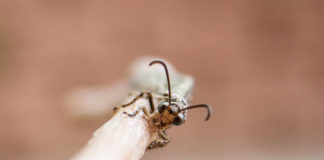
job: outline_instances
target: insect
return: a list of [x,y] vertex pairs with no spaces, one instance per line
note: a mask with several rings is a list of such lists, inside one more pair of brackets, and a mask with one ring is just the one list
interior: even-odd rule
[[[133,85],[137,87],[139,91],[140,90],[145,90],[140,92],[135,98],[128,103],[114,108],[114,112],[120,108],[127,107],[134,103],[139,99],[145,97],[148,99],[150,106],[150,111],[145,107],[138,108],[135,112],[131,114],[124,112],[123,113],[131,117],[136,116],[139,112],[143,111],[145,115],[151,119],[158,129],[158,138],[151,143],[147,148],[148,150],[153,148],[162,147],[169,143],[169,139],[165,131],[167,129],[173,125],[178,126],[184,123],[186,119],[187,114],[187,110],[201,107],[207,109],[208,113],[205,121],[209,120],[211,113],[211,107],[206,104],[201,104],[190,106],[188,106],[188,102],[189,96],[193,87],[193,79],[189,76],[178,75],[174,83],[170,83],[169,71],[166,65],[163,61],[159,60],[153,60],[149,65],[159,64],[163,66],[166,74],[167,85],[161,84],[159,80],[162,77],[154,77],[154,74],[147,74],[147,75],[138,77],[133,80]],[[156,106],[154,103],[154,98],[159,99],[159,104]]]

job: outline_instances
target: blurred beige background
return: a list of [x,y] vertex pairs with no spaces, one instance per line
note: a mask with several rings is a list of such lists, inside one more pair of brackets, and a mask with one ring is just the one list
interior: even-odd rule
[[191,110],[186,124],[168,131],[172,141],[167,147],[147,153],[143,159],[226,159],[320,159],[324,152],[324,2],[318,0],[298,1],[279,0],[213,1],[174,0],[160,1],[118,1],[82,0],[78,1],[22,0],[0,0],[0,159],[11,160],[51,160],[66,159],[79,150],[91,136],[92,132],[108,119],[100,120],[85,124],[72,122],[64,111],[62,95],[68,89],[81,86],[106,85],[123,78],[127,77],[129,62],[143,55],[159,56],[167,59],[181,71],[193,75],[196,79],[193,103],[208,103],[212,105],[214,112],[210,121],[206,123],[202,120],[206,114],[200,110]]

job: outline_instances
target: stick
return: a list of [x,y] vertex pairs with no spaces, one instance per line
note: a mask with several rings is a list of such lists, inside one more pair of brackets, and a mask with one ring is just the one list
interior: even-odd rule
[[144,154],[147,146],[156,138],[157,134],[157,130],[152,122],[148,118],[144,116],[143,112],[138,113],[135,117],[130,117],[122,112],[133,113],[138,107],[149,106],[148,99],[142,98],[132,105],[124,109],[120,109],[112,118],[97,130],[94,132],[93,136],[85,147],[70,160],[137,160],[141,158]]

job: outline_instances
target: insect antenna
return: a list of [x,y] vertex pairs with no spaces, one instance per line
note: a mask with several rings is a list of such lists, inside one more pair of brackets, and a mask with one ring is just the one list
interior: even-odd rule
[[152,61],[149,65],[150,66],[157,63],[161,64],[164,68],[166,73],[167,80],[168,90],[169,94],[168,92],[169,101],[169,105],[171,105],[171,93],[170,80],[168,70],[166,65],[163,61],[157,60]]
[[210,106],[206,104],[197,104],[199,105],[195,105],[184,108],[180,110],[180,112],[185,110],[197,108],[203,107],[207,109],[208,113],[206,118],[205,119],[206,122],[210,117],[212,111]]

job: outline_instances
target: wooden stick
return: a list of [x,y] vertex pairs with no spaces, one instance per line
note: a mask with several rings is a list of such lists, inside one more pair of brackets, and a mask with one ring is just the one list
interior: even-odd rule
[[152,122],[142,112],[138,113],[135,117],[130,117],[122,112],[132,113],[140,107],[145,107],[149,106],[148,99],[142,98],[132,105],[126,108],[120,110],[107,122],[96,131],[94,132],[93,136],[86,146],[78,153],[71,160],[137,160],[141,158],[144,154],[147,146],[156,138],[157,134],[157,130]]

